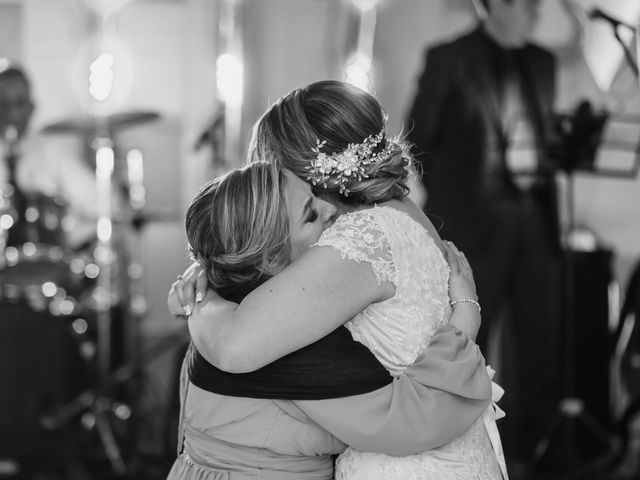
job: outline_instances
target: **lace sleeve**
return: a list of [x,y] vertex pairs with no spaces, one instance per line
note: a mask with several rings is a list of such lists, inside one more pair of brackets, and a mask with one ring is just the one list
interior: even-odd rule
[[312,246],[329,246],[337,250],[343,259],[353,260],[358,263],[366,262],[370,264],[378,283],[391,282],[397,286],[396,273],[391,250],[389,240],[384,230],[372,215],[366,212],[355,212],[343,215],[328,229],[324,232],[319,240]]

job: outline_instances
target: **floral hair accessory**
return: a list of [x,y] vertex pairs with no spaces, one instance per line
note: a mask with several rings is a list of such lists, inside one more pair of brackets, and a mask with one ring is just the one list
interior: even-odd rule
[[393,150],[392,142],[387,142],[387,146],[381,151],[373,153],[374,149],[384,140],[384,129],[377,134],[368,136],[362,143],[356,144],[350,143],[345,150],[329,155],[321,151],[327,141],[316,140],[316,147],[311,150],[316,153],[316,158],[311,161],[311,165],[306,169],[310,171],[308,178],[313,185],[322,184],[326,189],[328,180],[336,180],[339,186],[339,193],[348,197],[349,192],[348,184],[353,181],[368,177],[365,172],[366,167],[388,156]]

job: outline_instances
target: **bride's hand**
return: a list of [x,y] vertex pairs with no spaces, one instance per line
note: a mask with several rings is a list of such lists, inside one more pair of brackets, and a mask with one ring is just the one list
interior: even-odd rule
[[469,263],[464,254],[458,250],[453,242],[446,241],[444,242],[446,257],[451,272],[449,279],[449,296],[452,301],[460,299],[465,299],[478,300],[473,272]]
[[172,285],[169,292],[167,300],[167,305],[170,313],[174,316],[180,318],[188,317],[192,312],[195,304],[201,301],[204,297],[207,291],[208,283],[206,272],[197,262],[193,262],[185,271],[182,275],[179,275],[177,279]]
[[449,320],[449,324],[457,328],[465,333],[475,340],[481,323],[480,309],[472,270],[468,261],[462,252],[461,253],[452,242],[444,242],[445,250],[445,255],[450,267],[449,288],[449,295],[452,305],[452,314]]

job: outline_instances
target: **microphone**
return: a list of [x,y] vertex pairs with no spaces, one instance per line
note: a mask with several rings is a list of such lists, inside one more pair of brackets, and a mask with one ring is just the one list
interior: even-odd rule
[[194,150],[198,151],[206,144],[216,145],[220,141],[217,137],[224,127],[224,110],[219,111],[213,119],[202,132],[198,137],[194,145]]
[[595,20],[603,20],[611,24],[615,29],[619,26],[623,26],[633,30],[636,30],[633,26],[627,23],[617,19],[609,15],[598,8],[594,8],[589,11],[588,15],[590,19]]

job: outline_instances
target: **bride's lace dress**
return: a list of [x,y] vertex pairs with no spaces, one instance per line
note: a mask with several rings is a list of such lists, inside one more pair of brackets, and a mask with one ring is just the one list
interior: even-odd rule
[[[448,293],[449,267],[444,257],[427,231],[405,213],[389,207],[376,207],[340,216],[331,228],[324,232],[317,245],[330,246],[338,250],[343,258],[370,264],[378,282],[392,282],[396,288],[395,296],[383,302],[372,304],[346,324],[355,339],[367,346],[393,375],[398,375],[411,364],[426,348],[435,329],[446,323],[451,312]],[[465,433],[445,446],[419,454],[403,457],[395,457],[377,453],[360,452],[349,448],[338,458],[336,465],[336,480],[394,480],[500,479],[506,476],[500,440],[495,424],[496,410],[493,406]]]

